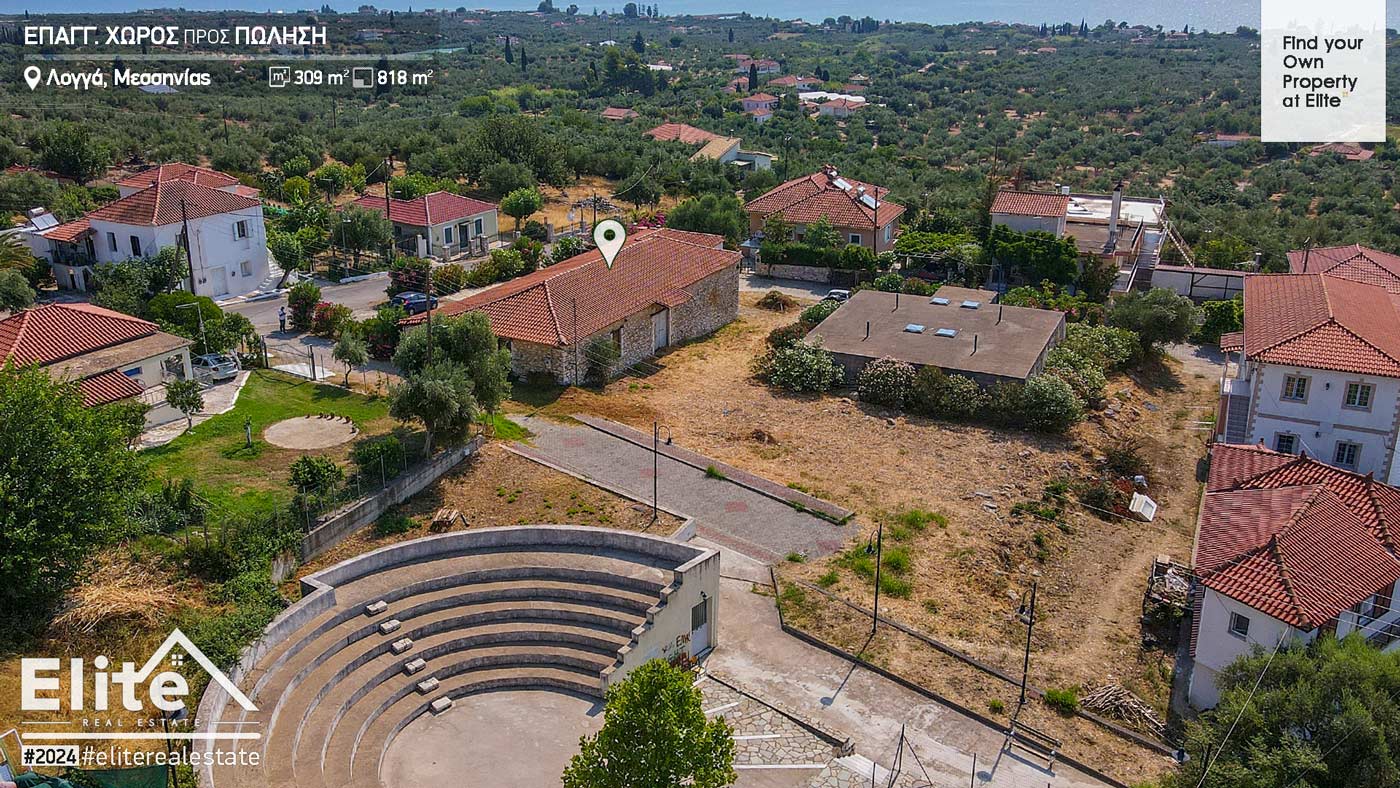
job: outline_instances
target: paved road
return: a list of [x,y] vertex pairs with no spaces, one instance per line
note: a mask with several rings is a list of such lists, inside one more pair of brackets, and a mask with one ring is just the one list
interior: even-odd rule
[[[377,307],[387,301],[386,290],[388,280],[384,278],[376,278],[345,284],[321,284],[323,299],[352,307],[357,319],[372,317]],[[287,304],[286,295],[276,298],[240,303],[225,307],[226,311],[237,312],[248,317],[261,334],[275,334],[278,327],[278,310]]]
[[[772,598],[753,593],[750,580],[768,584],[766,569],[721,545],[721,611],[718,619],[720,643],[705,663],[707,668],[732,677],[762,697],[852,736],[857,753],[890,768],[901,724],[937,788],[962,788],[969,785],[1007,788],[1104,788],[1105,784],[1062,763],[1050,771],[1002,750],[1003,733],[782,632]],[[973,753],[976,753],[976,781],[972,782]],[[915,768],[907,757],[905,767]]]
[[[696,519],[698,534],[767,562],[781,561],[789,552],[802,552],[810,556],[826,555],[840,549],[855,532],[854,525],[839,526],[728,480],[707,478],[703,470],[661,455],[657,479],[661,506]],[[535,434],[530,446],[556,464],[626,492],[644,501],[653,498],[653,455],[648,449],[587,426],[561,423],[534,417],[522,420],[523,425]]]

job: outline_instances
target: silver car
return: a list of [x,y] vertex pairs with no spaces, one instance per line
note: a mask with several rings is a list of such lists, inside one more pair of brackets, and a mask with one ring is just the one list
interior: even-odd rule
[[207,354],[195,357],[190,361],[196,377],[209,379],[217,382],[231,379],[237,376],[239,368],[237,361],[229,355],[217,354]]

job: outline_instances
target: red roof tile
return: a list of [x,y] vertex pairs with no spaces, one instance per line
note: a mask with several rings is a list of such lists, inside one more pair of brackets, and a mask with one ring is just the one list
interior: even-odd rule
[[79,381],[79,387],[85,406],[90,407],[106,404],[142,395],[143,389],[139,383],[118,370],[112,370]]
[[27,309],[0,321],[0,359],[8,359],[20,364],[49,364],[156,333],[159,327],[154,323],[131,316],[87,304],[50,304]]
[[1350,245],[1290,251],[1287,256],[1291,273],[1323,273],[1368,284],[1386,287],[1391,293],[1400,293],[1400,256],[1357,245]]
[[991,213],[1045,217],[1066,217],[1070,199],[1068,195],[1050,193],[1024,192],[1008,190],[1002,190],[997,192],[991,207]]
[[1272,363],[1400,378],[1400,319],[1393,299],[1386,289],[1328,275],[1312,274],[1283,274],[1247,276],[1244,289],[1245,314],[1244,351],[1248,358]]
[[638,117],[638,113],[630,108],[608,107],[601,112],[601,118],[611,120],[623,120]]
[[87,214],[88,220],[99,220],[130,225],[147,225],[164,226],[181,222],[182,218],[195,219],[257,207],[261,204],[258,199],[228,192],[183,180],[169,180],[152,185],[123,198],[114,201]]
[[1352,161],[1366,161],[1374,157],[1374,151],[1362,147],[1353,143],[1328,143],[1316,146],[1309,151],[1309,156],[1316,156],[1326,154],[1336,154]]
[[[389,217],[392,222],[419,227],[427,227],[451,222],[498,210],[496,204],[470,198],[443,191],[438,191],[410,200],[390,199]],[[367,195],[354,200],[355,205],[383,215],[385,211],[385,201],[383,197]]]
[[[839,176],[835,169],[828,167],[810,175],[788,181],[747,204],[745,210],[763,217],[778,213],[788,222],[806,224],[825,217],[837,228],[871,228],[875,227],[876,209],[870,204],[878,199],[879,221],[881,227],[895,219],[905,211],[903,206],[881,199],[888,193],[886,189]],[[860,191],[863,187],[867,200],[862,200]]]
[[700,144],[714,139],[719,136],[710,132],[686,124],[676,123],[666,123],[649,130],[645,134],[659,141],[679,141],[686,144]]
[[[557,346],[569,345],[575,337],[587,337],[654,304],[675,306],[690,298],[685,288],[739,261],[740,252],[724,250],[720,236],[663,229],[632,232],[609,270],[599,251],[593,250],[486,290],[458,302],[444,304],[437,314],[448,315],[480,310],[487,314],[496,335],[514,340]],[[423,314],[404,320],[407,325],[423,322]],[[573,311],[577,307],[577,327]]]
[[1390,523],[1400,517],[1400,490],[1308,458],[1277,453],[1261,447],[1218,444],[1212,449],[1210,476],[1201,509],[1194,565],[1202,584],[1299,628],[1313,629],[1400,578],[1400,565],[1393,553]]
[[73,243],[79,240],[90,231],[90,222],[86,217],[56,226],[40,233],[43,237],[55,241],[67,243]]
[[117,185],[141,189],[154,184],[177,180],[187,181],[212,188],[221,189],[240,183],[237,178],[215,170],[181,162],[177,162],[155,166],[135,173],[119,181]]
[[779,97],[760,92],[746,97],[742,100],[750,102],[771,102],[780,101]]

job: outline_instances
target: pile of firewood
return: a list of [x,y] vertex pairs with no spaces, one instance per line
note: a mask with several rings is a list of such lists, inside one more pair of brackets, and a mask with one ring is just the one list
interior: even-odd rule
[[1091,692],[1080,700],[1081,708],[1101,716],[1110,717],[1124,721],[1148,731],[1160,738],[1165,734],[1165,726],[1152,708],[1128,690],[1117,684],[1107,684]]

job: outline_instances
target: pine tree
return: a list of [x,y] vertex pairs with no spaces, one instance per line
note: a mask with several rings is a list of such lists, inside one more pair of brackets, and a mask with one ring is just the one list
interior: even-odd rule
[[514,57],[509,36],[507,36],[505,44],[504,57],[508,64],[514,64]]
[[639,54],[644,54],[645,50],[645,42],[640,31],[638,31],[635,36],[631,45],[634,51]]
[[519,54],[520,64],[522,73],[525,73],[527,64],[527,58],[523,44],[520,47]]
[[749,91],[756,91],[758,88],[758,82],[759,78],[757,64],[751,62],[749,72]]
[[728,28],[728,42],[733,44],[734,40],[734,32],[733,28]]

